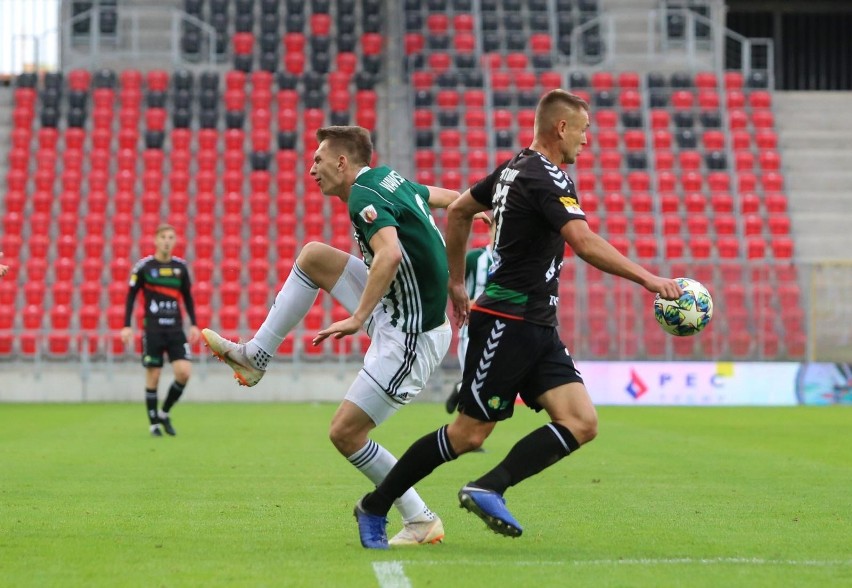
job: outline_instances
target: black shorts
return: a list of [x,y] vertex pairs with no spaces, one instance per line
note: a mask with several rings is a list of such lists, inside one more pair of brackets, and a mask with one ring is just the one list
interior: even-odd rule
[[191,352],[185,335],[182,330],[173,330],[171,331],[147,331],[143,334],[142,343],[142,363],[144,367],[162,367],[164,363],[164,353],[167,354],[170,362],[177,360],[191,360]]
[[512,416],[516,397],[518,393],[527,406],[536,411],[542,410],[536,399],[544,392],[568,383],[583,381],[568,351],[559,338],[556,328],[532,324],[525,321],[508,319],[475,310],[470,316],[468,332],[469,338],[459,399],[459,411],[473,418],[489,422],[504,420]]

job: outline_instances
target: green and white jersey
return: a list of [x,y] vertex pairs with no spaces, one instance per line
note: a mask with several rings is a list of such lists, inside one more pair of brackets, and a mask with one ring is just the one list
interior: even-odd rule
[[465,259],[465,282],[467,291],[469,296],[472,301],[476,300],[484,291],[493,261],[492,249],[490,245],[485,247],[474,249],[468,252]]
[[405,179],[395,171],[385,166],[364,168],[359,174],[349,196],[348,207],[356,238],[366,264],[371,265],[374,256],[368,242],[379,229],[390,226],[396,227],[402,255],[402,261],[388,291],[382,300],[385,311],[390,315],[392,325],[406,333],[416,333],[428,331],[442,325],[446,319],[448,271],[444,240],[434,221],[428,206],[429,191],[425,186]]

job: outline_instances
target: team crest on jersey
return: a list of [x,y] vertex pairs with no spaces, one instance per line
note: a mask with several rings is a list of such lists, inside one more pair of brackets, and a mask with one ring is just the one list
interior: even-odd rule
[[560,196],[560,201],[569,213],[573,214],[584,215],[584,213],[580,208],[578,200],[572,196]]
[[371,224],[377,219],[378,215],[377,211],[372,204],[362,209],[359,214],[366,223]]

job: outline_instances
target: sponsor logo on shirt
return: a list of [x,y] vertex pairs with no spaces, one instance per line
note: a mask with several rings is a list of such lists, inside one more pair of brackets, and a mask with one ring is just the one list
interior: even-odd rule
[[571,196],[560,196],[560,201],[569,213],[581,215],[584,215],[584,213],[581,209],[577,200],[577,199]]

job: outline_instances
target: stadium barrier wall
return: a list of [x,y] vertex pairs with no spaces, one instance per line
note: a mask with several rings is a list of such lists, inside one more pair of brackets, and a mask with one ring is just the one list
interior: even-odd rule
[[[595,404],[641,406],[788,406],[800,404],[852,404],[852,363],[747,362],[577,362]],[[184,400],[192,402],[340,402],[361,366],[358,362],[274,364],[261,382],[251,389],[238,386],[225,366],[215,362],[196,364]],[[144,371],[138,364],[92,364],[82,371],[79,365],[59,363],[33,370],[33,364],[0,364],[0,402],[137,402],[143,398]],[[416,402],[443,402],[450,387],[459,377],[458,369],[440,369]],[[164,391],[173,378],[167,365],[161,375],[160,390]]]

